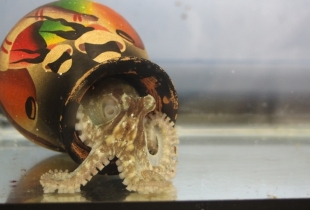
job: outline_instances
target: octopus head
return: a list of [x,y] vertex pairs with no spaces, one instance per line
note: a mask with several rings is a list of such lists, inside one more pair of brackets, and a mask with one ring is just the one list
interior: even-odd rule
[[110,135],[115,135],[114,143],[117,141],[124,141],[133,140],[138,130],[143,133],[143,126],[144,118],[147,114],[155,109],[155,100],[150,94],[144,97],[140,97],[136,90],[130,85],[123,80],[114,78],[110,78],[91,87],[84,96],[77,115],[78,122],[76,128],[80,133],[80,139],[88,146],[92,147],[92,145],[98,141],[98,138],[105,138]]

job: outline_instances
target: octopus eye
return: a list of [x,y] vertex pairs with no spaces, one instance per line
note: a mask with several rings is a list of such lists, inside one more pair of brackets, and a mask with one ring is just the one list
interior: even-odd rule
[[103,125],[108,123],[112,120],[120,113],[120,109],[119,105],[118,100],[111,95],[106,95],[102,97],[98,97],[94,99],[89,101],[89,105],[88,105],[84,107],[84,111],[91,121],[93,125]]
[[109,96],[105,98],[104,97],[102,104],[102,121],[104,122],[108,122],[113,119],[119,114],[120,110],[119,105],[118,107],[118,102],[113,96]]

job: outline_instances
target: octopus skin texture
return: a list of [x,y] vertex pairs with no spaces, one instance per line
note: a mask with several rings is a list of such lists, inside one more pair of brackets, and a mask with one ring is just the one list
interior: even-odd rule
[[156,104],[155,100],[150,94],[141,98],[134,88],[122,80],[114,78],[111,78],[106,81],[97,85],[93,85],[86,93],[76,114],[77,122],[75,126],[76,131],[78,131],[80,140],[87,146],[92,148],[88,156],[77,169],[72,172],[65,171],[51,170],[41,176],[40,182],[43,187],[45,193],[52,193],[56,191],[59,193],[71,193],[80,192],[81,185],[85,185],[101,170],[110,163],[110,161],[117,157],[116,165],[118,166],[119,175],[128,191],[135,191],[142,194],[147,194],[167,192],[172,186],[171,178],[175,177],[177,161],[177,146],[179,142],[174,124],[166,114],[154,111]]

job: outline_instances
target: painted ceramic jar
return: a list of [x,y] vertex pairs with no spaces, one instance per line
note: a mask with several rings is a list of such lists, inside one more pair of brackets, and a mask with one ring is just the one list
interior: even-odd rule
[[[98,127],[105,123],[111,127],[101,138],[115,135],[112,131],[117,123],[118,115],[129,110],[130,104],[125,105],[129,99],[124,99],[124,94],[130,95],[129,91],[134,91],[134,97],[139,98],[136,105],[143,104],[147,107],[141,119],[156,113],[161,113],[173,123],[177,117],[178,102],[177,95],[171,80],[165,71],[155,64],[148,60],[148,56],[141,38],[128,22],[120,15],[106,6],[88,0],[60,0],[40,7],[31,12],[21,19],[6,37],[1,47],[0,54],[0,105],[7,117],[17,130],[30,140],[44,147],[54,150],[68,153],[77,163],[81,163],[88,157],[93,145],[85,143],[81,136],[82,128],[78,128],[79,110],[84,105],[90,107],[95,111],[85,111],[84,115],[88,114],[91,121]],[[94,93],[88,94],[95,88],[107,88],[111,93],[102,92],[103,98],[110,96],[104,108],[103,101],[95,108],[84,101]],[[103,173],[113,174],[118,172],[111,162],[110,164],[104,164]],[[110,115],[104,123],[96,115]],[[124,86],[113,88],[114,84],[125,82]],[[122,155],[110,154],[116,159]],[[147,136],[147,132],[142,130],[143,136]],[[145,105],[149,101],[155,105]],[[113,91],[119,92],[122,88],[121,93],[114,94]],[[99,109],[100,113],[94,112]]]

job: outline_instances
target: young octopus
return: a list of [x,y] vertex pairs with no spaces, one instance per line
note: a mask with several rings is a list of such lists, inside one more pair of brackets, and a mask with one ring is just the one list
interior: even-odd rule
[[71,193],[80,192],[81,185],[86,185],[89,180],[106,166],[116,157],[118,158],[117,163],[120,178],[124,179],[123,183],[128,191],[135,191],[142,194],[162,193],[168,191],[172,186],[171,178],[175,177],[177,161],[177,146],[179,142],[174,124],[167,115],[162,113],[153,111],[156,106],[155,99],[150,95],[140,97],[136,90],[131,86],[122,80],[114,78],[110,78],[99,84],[93,86],[84,96],[76,116],[77,120],[75,128],[79,133],[80,140],[91,149],[88,156],[77,169],[70,173],[67,171],[50,171],[42,175],[40,182],[43,187],[45,193],[52,193],[56,191],[59,193]]

